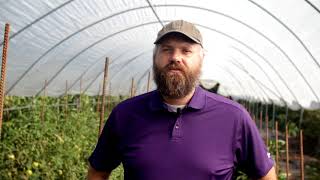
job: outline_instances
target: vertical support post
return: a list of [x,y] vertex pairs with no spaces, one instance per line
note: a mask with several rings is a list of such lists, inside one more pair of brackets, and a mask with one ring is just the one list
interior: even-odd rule
[[107,57],[105,62],[104,77],[103,82],[102,99],[101,107],[100,118],[99,132],[99,136],[101,135],[103,128],[104,115],[105,109],[105,103],[106,89],[108,74],[109,58]]
[[286,179],[288,180],[289,178],[289,139],[288,128],[288,124],[286,124],[285,130],[286,146]]
[[2,61],[1,72],[0,89],[0,140],[1,138],[2,130],[3,112],[3,107],[5,93],[4,95],[5,88],[6,72],[7,52],[8,51],[9,35],[10,25],[7,23],[5,24],[4,41],[3,46]]
[[253,104],[252,117],[253,120],[256,125],[256,121],[255,110],[255,103],[256,105],[255,101]]
[[269,142],[269,127],[268,129],[269,125],[269,122],[268,124],[269,118],[267,113],[266,116],[265,122],[266,128],[266,145],[268,148]]
[[81,112],[81,104],[82,90],[82,84],[83,80],[82,82],[82,77],[81,75],[80,81],[80,85],[79,89],[80,87],[79,92],[79,97],[78,108],[78,112]]
[[33,102],[37,100],[36,99],[35,96],[31,96],[30,99],[31,97],[31,106],[32,116],[36,115],[35,114],[35,111],[34,111],[36,104]]
[[304,180],[304,158],[303,143],[303,130],[300,130],[300,166],[301,180]]
[[68,82],[66,79],[66,83],[65,96],[65,121],[67,119],[68,113]]
[[260,116],[259,129],[261,133],[262,131],[262,118],[263,114],[261,113],[263,113],[262,106],[261,104],[260,112]]
[[150,90],[151,76],[150,70],[148,73],[147,89],[147,92],[151,91]]
[[299,125],[299,129],[301,129],[301,127],[303,119],[304,112],[304,108],[301,108],[300,115]]
[[276,140],[275,144],[276,148],[276,174],[280,173],[279,172],[280,167],[279,160],[279,154],[278,139],[278,121],[276,121],[275,124],[275,131],[276,137],[275,135]]
[[134,95],[134,78],[132,78],[131,87],[130,93],[131,91],[130,95],[131,99]]
[[266,145],[268,148],[269,134],[269,128],[268,128],[269,126],[268,122],[269,124],[268,120],[269,122],[268,109],[268,104],[266,104],[265,120],[265,124],[266,128],[265,126],[266,132]]
[[40,116],[40,119],[42,123],[44,122],[44,118],[46,107],[46,101],[47,87],[47,80],[45,80],[44,87],[44,91],[43,91],[44,93],[42,97],[42,104]]
[[273,131],[271,132],[274,132],[275,122],[275,105],[273,102],[273,106],[272,119],[272,129]]
[[288,114],[289,112],[288,105],[286,105],[286,110],[285,121],[285,125],[287,125],[288,121]]
[[251,104],[249,99],[248,102],[248,112],[252,118],[251,109]]
[[57,112],[58,122],[60,119],[60,99],[58,96],[57,101]]
[[[259,103],[257,103],[256,108],[256,119],[258,122],[259,118]],[[258,124],[258,123],[257,122],[257,124]]]

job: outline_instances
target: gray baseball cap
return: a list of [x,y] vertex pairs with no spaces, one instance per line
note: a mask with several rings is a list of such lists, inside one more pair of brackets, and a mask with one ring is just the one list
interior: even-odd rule
[[177,21],[173,21],[163,27],[158,33],[156,41],[155,40],[154,44],[159,44],[161,39],[168,34],[173,32],[180,33],[186,36],[192,40],[196,43],[200,44],[202,47],[203,42],[202,41],[202,37],[200,32],[195,26],[195,25],[189,22],[182,20],[175,20]]

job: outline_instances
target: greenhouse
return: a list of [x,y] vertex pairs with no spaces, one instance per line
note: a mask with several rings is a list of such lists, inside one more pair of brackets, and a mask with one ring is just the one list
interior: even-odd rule
[[[193,23],[202,33],[204,56],[199,83],[202,88],[238,102],[246,109],[255,123],[268,150],[271,154],[278,179],[318,179],[320,172],[320,0],[288,0],[274,1],[242,0],[238,1],[224,0],[96,0],[89,1],[83,0],[0,0],[0,48],[2,57],[0,90],[1,94],[0,125],[0,179],[85,179],[88,171],[88,159],[95,147],[103,127],[113,108],[121,102],[158,89],[154,77],[153,61],[157,34],[164,26],[176,20],[183,20]],[[121,165],[111,173],[111,179],[124,179],[124,169]],[[237,170],[237,179],[249,179],[245,171]]]

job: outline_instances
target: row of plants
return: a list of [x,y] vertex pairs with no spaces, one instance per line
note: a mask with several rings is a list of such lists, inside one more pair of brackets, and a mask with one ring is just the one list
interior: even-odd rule
[[[257,126],[259,126],[260,111],[262,110],[263,118],[263,132],[265,128],[265,117],[267,113],[269,120],[269,132],[275,129],[275,121],[278,121],[279,127],[279,139],[278,143],[279,149],[279,153],[285,156],[285,148],[286,144],[285,139],[285,127],[287,122],[288,128],[288,133],[291,141],[289,143],[289,152],[294,153],[300,153],[299,140],[299,133],[300,129],[303,130],[303,137],[305,161],[305,178],[313,180],[318,179],[320,175],[320,138],[319,134],[320,130],[320,110],[306,110],[304,109],[302,115],[300,110],[291,110],[284,107],[270,104],[266,105],[259,102],[255,102],[239,101],[243,104],[250,110],[252,115],[253,115],[257,118],[256,121]],[[275,136],[274,131],[271,135],[268,148],[275,160]],[[280,179],[286,179],[285,168],[286,167],[282,167],[279,172],[278,177]],[[294,160],[290,160],[290,164],[296,164],[300,160],[296,159]],[[299,169],[301,167],[295,167]]]
[[[98,137],[99,116],[97,112],[97,97],[81,96],[81,107],[78,102],[79,96],[70,96],[66,97],[57,98],[49,97],[6,97],[5,102],[5,109],[11,108],[11,111],[4,111],[3,124],[0,145],[0,179],[66,179],[70,180],[75,179],[85,179],[87,172],[88,164],[87,160],[94,148]],[[106,118],[112,108],[121,100],[117,97],[107,97],[109,103],[106,106]],[[112,175],[112,179],[120,179],[123,175],[121,169],[117,169]],[[67,98],[69,104],[66,114],[64,104]],[[31,105],[31,107],[22,109],[17,107],[26,107]],[[41,112],[45,112],[42,120]],[[45,109],[42,105],[46,105]]]

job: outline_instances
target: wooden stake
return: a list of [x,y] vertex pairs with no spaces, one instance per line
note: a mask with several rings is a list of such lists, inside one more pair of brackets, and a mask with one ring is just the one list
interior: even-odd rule
[[275,105],[273,102],[273,106],[272,119],[272,134],[275,130]]
[[44,118],[45,112],[46,108],[45,110],[46,105],[46,101],[47,87],[47,80],[45,80],[44,87],[44,92],[43,90],[44,94],[42,97],[42,106],[40,115],[40,119],[42,123],[44,122]]
[[303,130],[300,130],[300,168],[301,180],[304,180],[304,158],[303,143]]
[[2,128],[3,113],[4,93],[5,89],[6,71],[7,53],[8,50],[9,36],[10,25],[7,23],[5,24],[4,41],[3,46],[2,61],[1,72],[0,89],[0,138],[1,140]]
[[286,124],[285,130],[286,146],[286,179],[288,180],[289,178],[289,141],[288,128],[288,124]]
[[105,107],[105,103],[106,89],[108,74],[109,58],[106,58],[105,64],[104,75],[103,84],[102,99],[101,108],[100,117],[99,132],[99,136],[101,135],[103,128],[104,117]]
[[131,92],[130,98],[131,96],[131,99],[134,95],[134,78],[132,78],[131,89],[130,93]]
[[274,131],[275,121],[275,105],[273,102],[272,115],[272,128]]
[[265,122],[266,128],[266,144],[267,148],[268,146],[269,141],[268,143],[269,140],[269,130],[268,126],[269,126],[268,122],[269,118],[268,120],[268,114],[266,114],[266,118]]
[[260,118],[259,127],[260,133],[262,130],[262,109],[261,107],[260,114]]
[[268,137],[269,135],[268,122],[269,124],[268,119],[269,121],[268,116],[268,104],[266,104],[265,117],[265,124],[266,128],[265,126],[266,132],[265,130],[266,134],[266,140],[265,138],[266,142],[266,146],[268,147]]
[[148,73],[147,89],[147,93],[148,92],[150,91],[150,87],[151,75],[150,70]]
[[68,82],[66,79],[66,83],[65,96],[65,121],[67,119],[68,113]]
[[35,114],[35,108],[36,104],[33,102],[36,101],[36,97],[34,96],[32,96],[31,99],[31,109],[33,117]]
[[278,139],[278,121],[276,121],[275,124],[275,131],[276,137],[275,136],[276,140],[275,144],[276,143],[275,145],[276,147],[276,174],[280,173],[279,172],[280,167],[279,160],[279,154]]
[[60,119],[60,98],[58,98],[57,101],[57,112],[58,122]]
[[80,83],[79,96],[78,108],[78,112],[81,112],[81,103],[82,89],[82,75],[80,79]]

